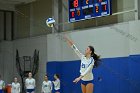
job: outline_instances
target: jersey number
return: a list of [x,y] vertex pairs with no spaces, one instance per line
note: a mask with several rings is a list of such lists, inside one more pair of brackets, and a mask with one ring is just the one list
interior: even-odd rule
[[82,68],[85,68],[85,64],[82,63],[81,67],[82,65]]

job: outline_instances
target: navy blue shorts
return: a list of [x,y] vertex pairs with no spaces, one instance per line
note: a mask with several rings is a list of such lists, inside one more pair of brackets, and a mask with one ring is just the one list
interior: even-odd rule
[[55,93],[58,92],[60,93],[60,89],[58,90],[54,90]]
[[30,93],[35,91],[35,89],[25,89],[27,90],[25,91]]
[[0,89],[0,93],[3,93],[3,90]]
[[85,81],[81,80],[81,84],[85,85],[85,86],[90,83],[94,84],[93,83],[93,80],[87,81]]

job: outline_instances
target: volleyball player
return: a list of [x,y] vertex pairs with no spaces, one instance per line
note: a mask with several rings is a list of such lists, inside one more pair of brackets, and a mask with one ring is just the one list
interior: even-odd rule
[[5,88],[5,83],[1,78],[1,74],[0,77],[0,93],[1,93],[5,92],[3,91]]
[[18,80],[16,76],[14,79],[14,83],[13,81],[12,86],[11,93],[20,93],[20,83],[18,83]]
[[67,41],[70,46],[75,52],[79,57],[81,60],[80,73],[81,73],[79,77],[74,80],[73,82],[77,83],[78,82],[81,80],[81,85],[82,93],[93,93],[94,86],[93,81],[94,78],[93,75],[92,71],[93,67],[97,67],[99,62],[99,56],[95,54],[94,49],[94,47],[92,46],[88,46],[86,50],[85,49],[85,54],[82,54],[75,45],[72,41],[65,36],[66,41]]
[[35,91],[35,80],[36,79],[32,78],[32,73],[30,72],[28,73],[28,77],[25,81],[26,91],[26,93],[34,93]]
[[55,81],[52,81],[54,85],[54,87],[55,93],[60,93],[60,79],[58,78],[60,78],[58,74],[56,74],[54,75]]
[[46,75],[45,74],[44,80],[42,84],[42,93],[52,93],[52,82],[48,80],[48,76]]

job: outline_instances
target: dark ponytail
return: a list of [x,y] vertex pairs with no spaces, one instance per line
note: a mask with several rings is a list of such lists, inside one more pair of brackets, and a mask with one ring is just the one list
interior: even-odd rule
[[95,54],[94,50],[95,51],[93,46],[88,46],[92,52],[91,55],[91,57],[93,57],[95,62],[94,63],[94,68],[97,68],[100,64],[100,56],[96,54]]
[[55,74],[55,76],[59,79],[60,79],[60,75],[59,74]]

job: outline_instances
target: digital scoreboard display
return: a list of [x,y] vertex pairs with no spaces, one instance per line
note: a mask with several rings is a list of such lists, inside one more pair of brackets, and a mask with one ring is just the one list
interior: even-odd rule
[[99,17],[110,15],[111,15],[111,6],[110,2],[111,4],[110,0],[69,0],[69,22],[75,22],[77,21],[89,19]]

